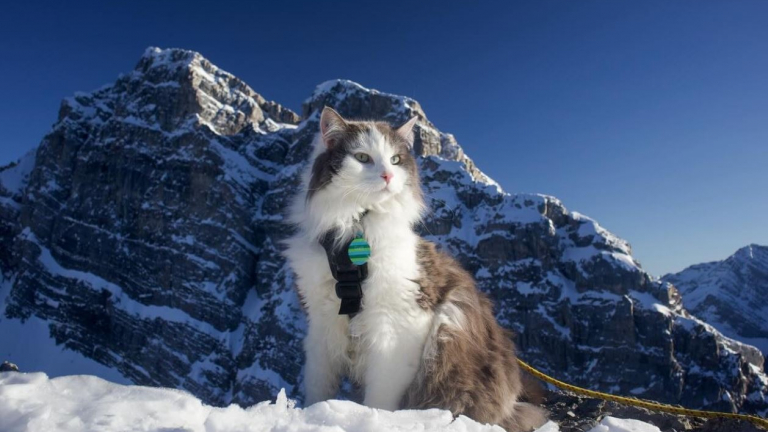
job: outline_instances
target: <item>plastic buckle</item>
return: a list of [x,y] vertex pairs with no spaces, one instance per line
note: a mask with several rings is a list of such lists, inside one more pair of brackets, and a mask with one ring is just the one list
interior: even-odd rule
[[341,299],[358,299],[362,297],[362,289],[360,281],[338,281],[335,287],[337,297]]

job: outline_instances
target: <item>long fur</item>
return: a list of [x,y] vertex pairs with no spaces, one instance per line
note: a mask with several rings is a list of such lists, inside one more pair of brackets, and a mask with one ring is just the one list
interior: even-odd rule
[[[335,397],[342,376],[348,376],[363,387],[365,405],[390,410],[405,408],[441,408],[485,422],[499,424],[511,431],[531,430],[545,422],[544,410],[519,400],[528,393],[514,358],[514,347],[509,334],[495,322],[490,301],[477,290],[471,276],[455,261],[418,236],[413,228],[420,218],[424,207],[415,160],[410,150],[414,120],[395,130],[382,123],[348,121],[327,108],[321,117],[321,132],[316,140],[312,161],[303,178],[303,193],[297,197],[290,211],[290,219],[297,227],[297,233],[289,239],[286,255],[297,276],[297,286],[308,316],[309,328],[304,344],[307,360],[305,371],[306,404]],[[338,244],[342,244],[358,231],[363,231],[371,249],[361,312],[352,318],[338,315],[339,303],[325,253],[317,240],[329,230],[336,231]],[[362,163],[354,157],[360,151],[369,156],[370,162]],[[382,178],[383,171],[392,174],[391,182]],[[390,163],[395,154],[402,158],[398,164]]]

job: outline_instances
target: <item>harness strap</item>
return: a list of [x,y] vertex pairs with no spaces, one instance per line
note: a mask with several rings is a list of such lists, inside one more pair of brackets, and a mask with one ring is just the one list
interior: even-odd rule
[[337,282],[335,287],[336,295],[340,298],[341,302],[339,313],[341,315],[348,315],[352,317],[360,311],[363,293],[362,288],[362,281],[368,276],[368,268],[366,263],[359,266],[352,263],[347,251],[352,239],[343,246],[345,247],[334,248],[335,231],[331,230],[322,237],[319,242],[324,249],[327,256],[332,275]]

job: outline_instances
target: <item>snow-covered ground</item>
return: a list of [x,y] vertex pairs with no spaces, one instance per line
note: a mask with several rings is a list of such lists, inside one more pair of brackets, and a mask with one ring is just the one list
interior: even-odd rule
[[[281,391],[275,403],[264,402],[245,409],[235,405],[224,408],[208,407],[189,393],[177,390],[115,384],[93,376],[81,375],[50,378],[45,373],[21,373],[9,372],[0,374],[0,431],[7,432],[45,432],[52,431],[93,432],[157,431],[170,432],[279,431],[284,432],[337,431],[449,431],[462,432],[485,431],[503,431],[498,426],[482,425],[466,417],[453,418],[449,412],[435,409],[422,411],[408,410],[392,412],[373,409],[348,401],[333,400],[316,404],[306,408],[299,408]],[[607,417],[589,432],[659,432],[659,429],[644,422]],[[557,425],[550,422],[536,432],[559,432]]]

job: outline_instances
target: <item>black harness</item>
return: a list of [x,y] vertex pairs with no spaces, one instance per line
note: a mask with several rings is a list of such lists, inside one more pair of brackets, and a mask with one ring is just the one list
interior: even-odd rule
[[[368,276],[368,268],[367,263],[360,265],[355,265],[351,260],[348,254],[348,249],[353,239],[351,239],[340,247],[334,248],[335,231],[331,230],[322,237],[319,242],[324,249],[326,253],[332,275],[337,282],[335,288],[336,294],[341,300],[339,315],[348,315],[352,317],[360,311],[363,296],[362,283]],[[367,212],[360,216],[360,220],[364,217]]]

